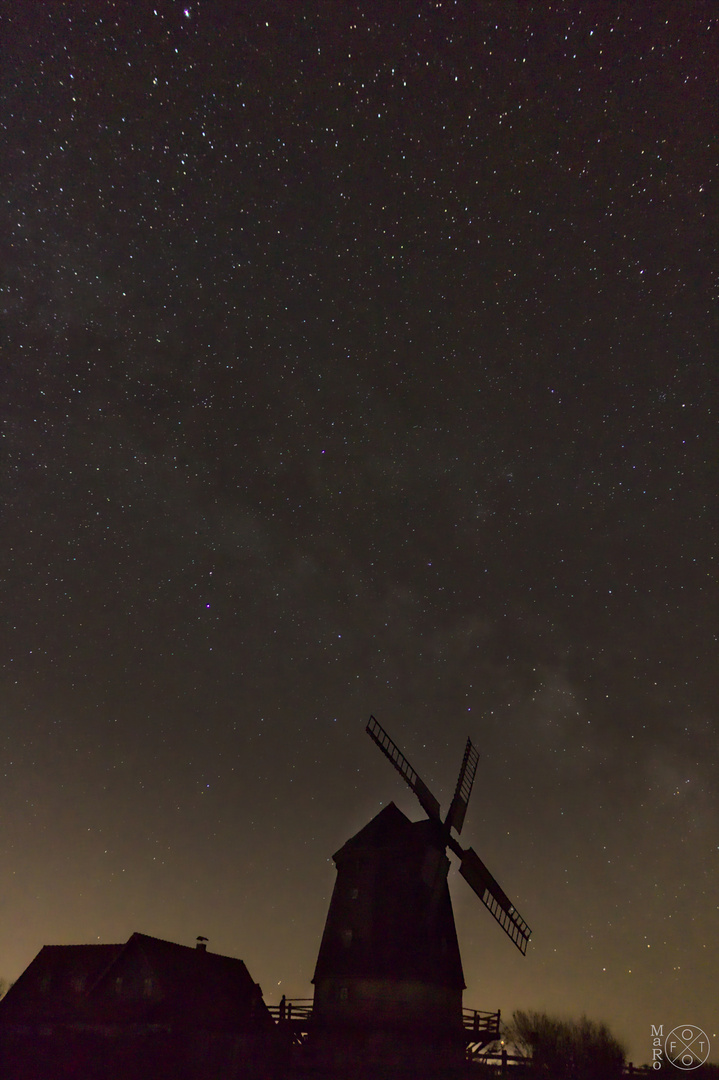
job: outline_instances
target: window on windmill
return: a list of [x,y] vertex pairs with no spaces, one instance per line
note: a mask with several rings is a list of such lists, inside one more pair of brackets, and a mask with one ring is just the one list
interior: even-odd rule
[[347,1001],[349,997],[349,992],[347,986],[340,986],[338,992],[338,997],[340,1001]]
[[353,932],[351,928],[343,928],[341,931],[341,940],[344,947],[347,948],[351,945],[353,937]]
[[143,989],[143,994],[146,999],[152,997],[154,990],[154,979],[150,976],[144,978]]
[[77,993],[82,993],[85,987],[85,975],[74,975],[71,980],[71,986],[73,991]]
[[115,992],[118,997],[122,994],[123,984],[123,980],[122,976],[117,976],[115,979]]
[[51,977],[48,973],[42,977],[40,985],[41,991],[46,994],[49,991],[51,983]]
[[353,900],[357,900],[359,897],[359,889],[357,888],[352,888],[350,891],[350,899]]

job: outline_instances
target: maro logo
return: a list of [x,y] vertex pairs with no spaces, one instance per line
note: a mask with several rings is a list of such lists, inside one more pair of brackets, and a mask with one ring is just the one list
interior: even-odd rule
[[695,1025],[687,1024],[676,1027],[669,1032],[665,1040],[665,1052],[666,1060],[679,1069],[687,1071],[697,1068],[707,1060],[710,1050],[709,1040],[705,1032]]

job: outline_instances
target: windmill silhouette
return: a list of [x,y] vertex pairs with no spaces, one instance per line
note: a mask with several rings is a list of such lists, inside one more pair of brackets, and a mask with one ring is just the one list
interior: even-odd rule
[[443,820],[437,799],[373,716],[365,729],[418,798],[427,818],[413,823],[391,802],[333,856],[337,875],[314,975],[313,1041],[318,1062],[352,1076],[353,1063],[362,1062],[363,1077],[374,1066],[377,1075],[429,1075],[451,1066],[460,1068],[468,1042],[461,1004],[465,985],[447,879],[450,852],[460,858],[459,871],[521,953],[525,955],[531,930],[473,848],[463,848],[455,837],[461,833],[480,755],[468,738],[452,802]]

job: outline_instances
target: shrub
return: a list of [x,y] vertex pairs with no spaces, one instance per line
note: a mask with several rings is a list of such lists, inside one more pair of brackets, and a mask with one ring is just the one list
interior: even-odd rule
[[579,1020],[565,1020],[536,1012],[515,1011],[507,1032],[507,1038],[521,1054],[531,1059],[534,1071],[548,1080],[620,1080],[624,1066],[626,1054],[621,1044],[614,1038],[605,1024],[591,1021],[584,1016]]

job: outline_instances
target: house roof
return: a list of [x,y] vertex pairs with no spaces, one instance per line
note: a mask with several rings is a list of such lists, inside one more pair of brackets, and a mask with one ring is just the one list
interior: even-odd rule
[[0,1020],[7,1022],[19,1022],[29,1015],[45,1018],[68,1019],[76,1015],[79,1002],[102,973],[122,951],[123,944],[105,944],[101,945],[45,945],[8,991],[0,1003]]
[[156,1023],[185,1020],[202,1027],[232,1029],[272,1025],[272,1020],[262,998],[261,988],[254,982],[242,960],[167,941],[135,932],[131,937],[114,963],[102,974],[93,991],[97,998],[107,999],[109,990],[114,1002],[114,981],[124,969],[132,970],[137,956],[142,957],[161,994],[157,997],[125,1000],[124,1008],[136,1018]]
[[45,946],[0,1003],[0,1022],[21,1023],[27,1020],[100,1022],[181,1023],[209,1029],[242,1030],[273,1025],[260,990],[241,960],[178,944],[135,932],[124,945]]

